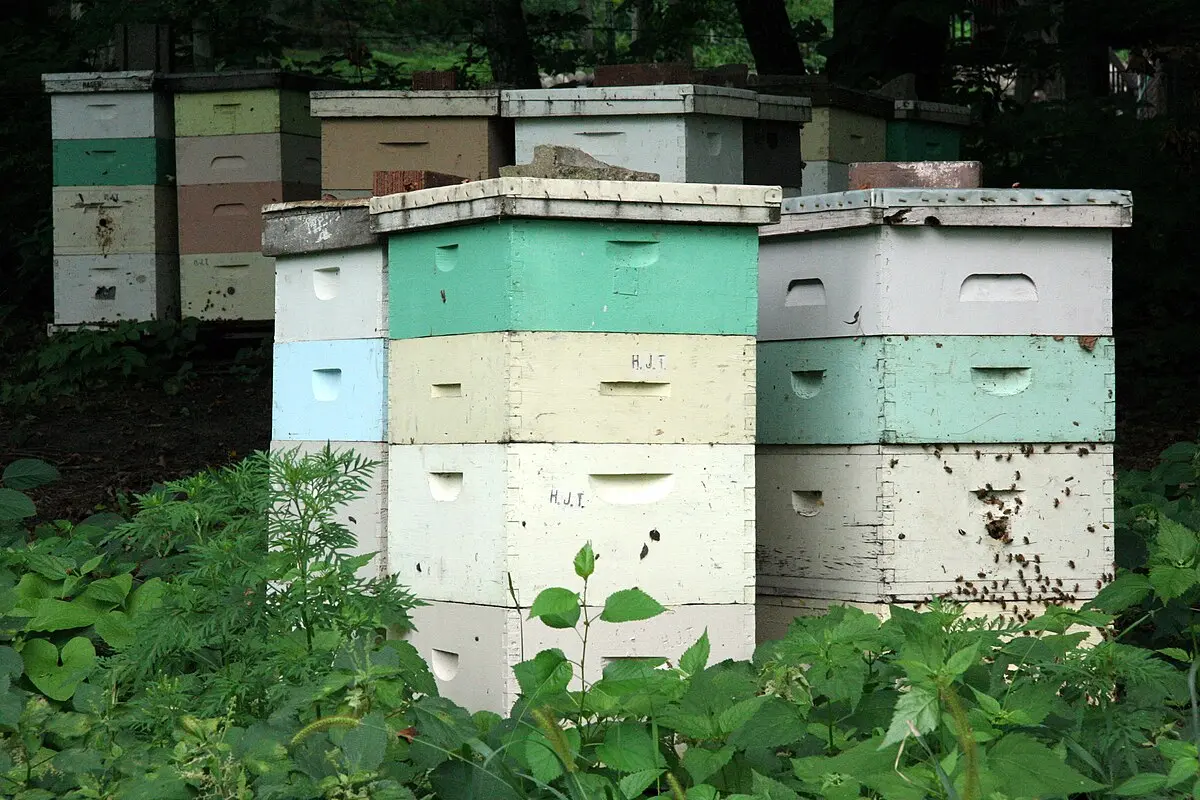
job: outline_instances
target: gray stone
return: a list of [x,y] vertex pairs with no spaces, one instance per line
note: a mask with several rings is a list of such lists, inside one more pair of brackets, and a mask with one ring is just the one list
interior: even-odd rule
[[531,163],[500,167],[500,177],[589,180],[656,182],[660,180],[659,174],[633,170],[599,161],[578,148],[553,145],[536,145]]

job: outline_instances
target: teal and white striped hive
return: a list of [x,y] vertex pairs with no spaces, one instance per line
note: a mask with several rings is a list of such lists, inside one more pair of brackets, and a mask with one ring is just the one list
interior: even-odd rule
[[969,604],[974,613],[1030,614],[1030,604],[1080,604],[1113,573],[1111,462],[1115,423],[1115,369],[1111,303],[1113,230],[1132,224],[1129,192],[1038,190],[942,190],[884,189],[793,198],[785,201],[781,223],[761,229],[757,408],[759,637],[778,635],[789,617],[836,602],[920,604],[941,595]]
[[67,327],[132,320],[170,319],[178,316],[179,303],[173,126],[169,97],[162,89],[159,75],[153,72],[53,73],[42,76],[44,89],[50,95],[53,144],[53,194],[55,325]]

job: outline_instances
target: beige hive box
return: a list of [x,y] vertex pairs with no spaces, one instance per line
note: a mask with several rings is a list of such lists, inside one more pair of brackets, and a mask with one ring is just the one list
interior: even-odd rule
[[499,167],[513,163],[512,122],[500,118],[500,92],[496,90],[390,91],[313,91],[312,114],[321,120],[322,191],[340,198],[371,195],[374,171],[429,170],[476,180],[499,176]]

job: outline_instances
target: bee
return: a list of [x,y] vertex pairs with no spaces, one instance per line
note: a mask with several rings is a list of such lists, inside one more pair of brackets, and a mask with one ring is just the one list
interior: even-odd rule
[[1022,537],[1023,541],[1024,546],[1025,545],[1029,545],[1030,541],[1028,536],[1024,536]]
[[982,454],[981,451],[977,450],[974,453],[975,457],[977,460],[981,459]]
[[640,560],[644,560],[647,556],[649,552],[649,548],[647,544],[643,543],[643,546],[640,553]]
[[1015,473],[1015,477],[1017,481],[1021,480],[1021,474],[1019,469]]
[[982,579],[986,578],[986,574],[983,572],[978,572],[977,575],[978,578]]
[[1060,500],[1056,497],[1053,502],[1053,506],[1057,509],[1060,505]]
[[1095,531],[1095,526],[1093,525],[1088,525],[1086,530],[1090,533],[1094,533]]
[[1073,560],[1069,560],[1068,563],[1068,567],[1072,570],[1076,568],[1075,562]]
[[947,465],[943,465],[943,467],[944,471],[948,474],[952,474],[954,472],[953,471],[951,467]]
[[1005,578],[1002,583],[1001,587],[1002,589],[1006,589],[1010,583],[1010,579],[1006,578]]
[[894,468],[899,462],[899,460],[895,458],[891,459],[889,464],[890,468]]
[[1034,562],[1040,564],[1040,555],[1036,554],[1035,554],[1034,558]]
[[1072,496],[1071,495],[1071,490],[1069,486],[1068,486],[1064,488],[1064,495],[1068,497]]

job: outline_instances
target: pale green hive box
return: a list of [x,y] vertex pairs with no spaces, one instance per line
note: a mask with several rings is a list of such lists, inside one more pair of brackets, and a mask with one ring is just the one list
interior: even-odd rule
[[779,220],[781,187],[503,178],[371,199],[372,228],[389,235],[389,300],[391,337],[396,339],[509,330],[754,335],[757,324],[757,226]]
[[337,88],[337,83],[274,70],[252,70],[211,73],[180,74],[168,76],[166,83],[174,94],[175,132],[177,137],[284,133],[320,137],[320,121],[310,115],[309,91]]
[[1112,337],[996,336],[892,336],[758,342],[758,444],[839,444],[1010,443],[1068,441],[1112,442],[1115,424],[1115,351]]

